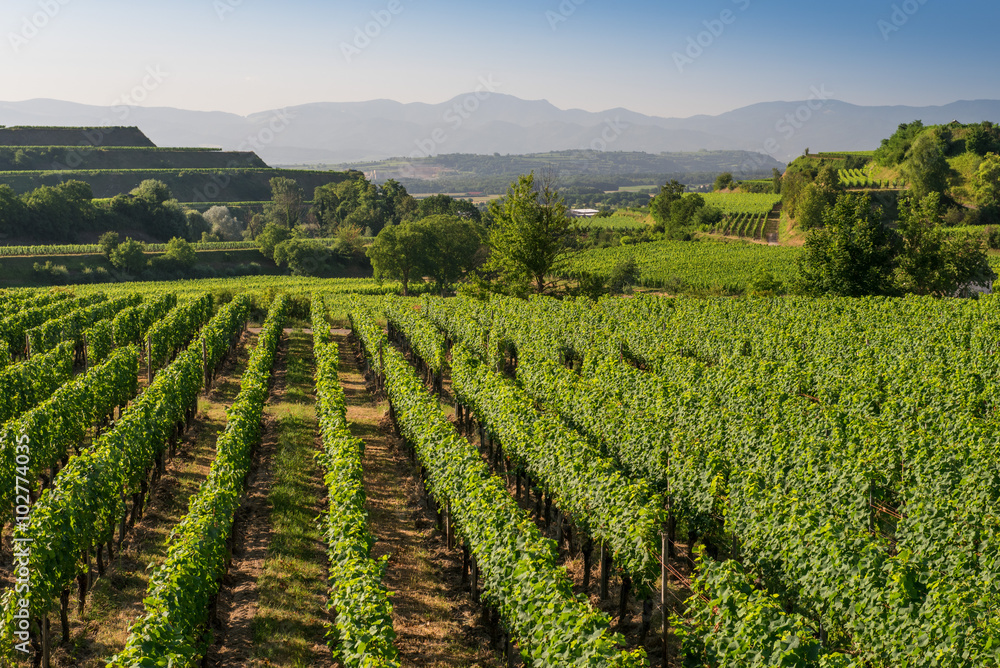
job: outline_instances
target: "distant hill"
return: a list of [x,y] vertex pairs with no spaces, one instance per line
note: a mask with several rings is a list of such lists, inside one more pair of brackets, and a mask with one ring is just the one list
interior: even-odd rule
[[539,175],[548,174],[555,176],[560,189],[588,188],[602,191],[624,186],[661,184],[672,178],[691,184],[711,183],[719,173],[730,172],[745,177],[757,176],[770,177],[773,169],[784,170],[785,165],[768,156],[745,151],[711,151],[652,154],[637,152],[572,150],[555,152],[505,156],[495,155],[450,154],[418,159],[402,159],[323,166],[332,169],[351,169],[363,172],[381,184],[391,178],[400,181],[410,192],[418,193],[482,191],[486,194],[502,194],[518,175],[533,172]]
[[[127,123],[138,126],[159,146],[215,146],[230,150],[253,150],[270,165],[332,164],[457,153],[513,155],[579,149],[650,153],[743,150],[769,154],[784,163],[802,154],[807,147],[813,152],[874,149],[901,124],[919,119],[926,123],[1000,121],[1000,100],[961,101],[942,106],[922,107],[892,106],[864,107],[832,99],[761,103],[714,116],[663,119],[618,108],[597,112],[562,110],[543,100],[530,101],[495,93],[481,100],[470,94],[438,104],[404,104],[388,100],[347,103],[317,103],[243,116],[220,112],[200,112],[166,108],[127,108]],[[0,125],[103,125],[121,117],[121,110],[50,100],[0,103]]]

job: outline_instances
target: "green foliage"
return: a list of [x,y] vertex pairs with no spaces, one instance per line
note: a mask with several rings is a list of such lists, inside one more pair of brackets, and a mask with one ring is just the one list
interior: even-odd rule
[[765,269],[759,269],[749,284],[747,290],[748,294],[756,296],[774,296],[782,294],[784,290],[784,286],[782,282],[776,279],[773,273]]
[[534,174],[521,176],[508,190],[506,197],[490,203],[489,212],[492,223],[488,233],[489,259],[484,269],[499,275],[499,287],[504,291],[518,291],[518,286],[531,285],[536,293],[544,293],[548,286],[547,279],[550,274],[558,273],[564,266],[568,256],[569,244],[575,233],[575,226],[569,217],[562,199],[550,184],[544,183],[536,188]]
[[404,296],[409,294],[409,283],[418,277],[417,273],[422,266],[428,254],[429,239],[411,220],[397,225],[390,225],[383,228],[366,252],[373,266],[375,278],[380,281],[386,278],[401,280]]
[[940,196],[932,192],[921,201],[914,196],[905,198],[901,203],[899,228],[902,238],[902,247],[895,267],[894,280],[899,290],[908,293],[941,296],[952,296],[970,284],[988,285],[996,276],[989,266],[986,241],[980,236],[967,233],[950,235],[942,225]]
[[846,193],[839,197],[833,209],[826,211],[823,217],[824,228],[812,230],[806,238],[803,257],[799,261],[800,274],[795,283],[796,289],[804,294],[815,295],[827,294],[845,296],[855,296],[893,293],[892,275],[897,249],[898,238],[882,224],[881,210],[874,209],[869,195]]
[[312,315],[316,372],[317,410],[324,450],[316,455],[324,469],[329,501],[323,524],[328,547],[331,592],[328,607],[336,612],[335,623],[328,627],[328,642],[336,658],[346,667],[390,668],[399,666],[398,653],[393,643],[392,606],[381,582],[388,557],[374,560],[371,553],[376,540],[369,530],[362,464],[364,442],[352,436],[346,417],[346,401],[338,376],[339,354],[337,345],[331,342],[325,307],[321,298],[314,294],[312,304]]
[[732,172],[725,172],[716,177],[713,187],[713,191],[727,190],[735,186]]
[[478,223],[481,219],[481,214],[478,208],[469,200],[457,199],[445,194],[438,194],[418,200],[416,211],[412,215],[417,218],[424,218],[436,215],[448,215],[471,219]]
[[923,133],[925,127],[921,121],[917,120],[909,124],[900,124],[896,132],[889,138],[882,140],[880,148],[875,151],[873,158],[878,164],[884,167],[894,167],[902,163],[917,137]]
[[1000,156],[996,153],[988,153],[980,164],[973,179],[972,187],[977,204],[981,207],[995,207],[1000,206]]
[[257,246],[262,254],[271,259],[274,259],[275,251],[276,247],[283,242],[292,238],[293,234],[292,230],[279,224],[273,222],[269,222],[255,240]]
[[945,144],[941,138],[933,132],[925,132],[915,140],[907,153],[906,160],[900,165],[900,171],[909,183],[911,190],[915,196],[921,199],[931,193],[942,193],[947,189],[949,176],[951,169],[945,154]]
[[265,217],[269,224],[275,224],[290,230],[298,224],[301,217],[303,201],[303,190],[294,179],[283,177],[275,177],[270,180],[272,195],[271,201],[265,205]]
[[656,224],[654,231],[662,232],[666,229],[671,220],[672,211],[673,205],[681,199],[684,193],[684,185],[675,180],[672,180],[660,188],[659,192],[653,199],[650,204],[650,212]]
[[128,237],[126,240],[114,248],[109,258],[112,265],[119,270],[128,274],[136,275],[142,272],[148,266],[148,261],[145,255],[145,244]]
[[292,238],[279,243],[274,249],[273,259],[278,266],[287,265],[294,276],[317,276],[325,273],[327,263],[331,257],[331,252],[325,245],[313,239],[297,238]]
[[98,242],[102,254],[109,260],[111,259],[111,255],[120,244],[120,236],[117,232],[109,231],[101,235]]

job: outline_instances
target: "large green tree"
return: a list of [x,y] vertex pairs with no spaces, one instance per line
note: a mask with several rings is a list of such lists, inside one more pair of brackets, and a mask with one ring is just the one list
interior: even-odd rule
[[474,268],[481,258],[482,236],[480,228],[474,221],[451,215],[435,215],[415,221],[413,225],[417,231],[425,236],[425,253],[422,265],[424,273],[435,281],[436,288],[443,296],[448,286],[453,284]]
[[546,182],[537,185],[533,173],[521,176],[509,188],[505,197],[490,203],[489,211],[492,224],[488,234],[490,256],[485,270],[498,273],[501,288],[515,291],[525,284],[531,284],[537,293],[544,293],[548,286],[547,277],[558,270],[567,260],[576,226],[568,216],[565,204],[552,185]]
[[995,278],[989,264],[985,240],[969,233],[961,234],[947,233],[942,224],[942,207],[940,194],[932,193],[921,200],[911,195],[901,201],[898,228],[901,238],[901,246],[894,272],[894,282],[901,292],[940,296],[950,296],[960,292],[972,284],[986,284]]
[[881,211],[873,206],[869,194],[845,193],[838,198],[834,207],[824,214],[824,228],[812,230],[806,237],[803,256],[799,259],[799,275],[796,282],[797,289],[805,294],[851,296],[890,294],[894,292],[892,277],[897,249],[897,236],[883,225]]
[[388,225],[381,230],[366,252],[373,266],[375,278],[379,280],[386,278],[401,280],[404,297],[409,295],[409,284],[418,274],[428,253],[428,238],[411,222],[405,222],[398,225]]
[[914,141],[900,170],[909,183],[910,189],[915,196],[921,199],[931,193],[942,193],[946,190],[951,169],[945,156],[945,143],[933,132],[925,132]]
[[301,217],[303,200],[303,193],[302,189],[295,180],[284,177],[274,177],[269,181],[272,192],[272,200],[265,205],[265,215],[268,221],[283,226],[288,229],[293,228],[299,221]]

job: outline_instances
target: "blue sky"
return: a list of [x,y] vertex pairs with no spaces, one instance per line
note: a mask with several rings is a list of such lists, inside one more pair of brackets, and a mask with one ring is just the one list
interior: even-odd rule
[[270,1],[255,0],[4,0],[0,13],[0,100],[13,101],[43,97],[110,106],[142,85],[141,105],[248,113],[312,102],[387,98],[407,102],[441,102],[474,89],[482,76],[496,81],[498,91],[527,99],[547,99],[558,107],[597,111],[619,106],[662,117],[716,114],[757,102],[806,99],[812,87],[824,87],[838,99],[857,104],[939,105],[960,99],[1000,98],[1000,42],[992,35],[1000,21],[998,3],[928,0],[801,2],[753,0],[669,1],[547,0],[480,3],[451,0]]

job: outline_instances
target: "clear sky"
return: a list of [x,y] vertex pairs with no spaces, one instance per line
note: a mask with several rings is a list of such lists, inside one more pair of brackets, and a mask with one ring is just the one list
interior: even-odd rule
[[717,114],[757,102],[807,99],[812,87],[823,87],[837,99],[857,104],[933,105],[964,99],[1000,99],[1000,42],[994,35],[1000,20],[1000,3],[932,0],[797,0],[715,0],[700,2],[617,0],[512,0],[484,3],[453,0],[171,0],[4,0],[0,9],[0,101],[52,98],[99,105],[125,102],[246,114],[311,102],[392,99],[404,102],[441,102],[475,89],[481,78],[494,81],[497,91],[527,99],[546,99],[559,107],[598,111],[618,106],[661,117]]

